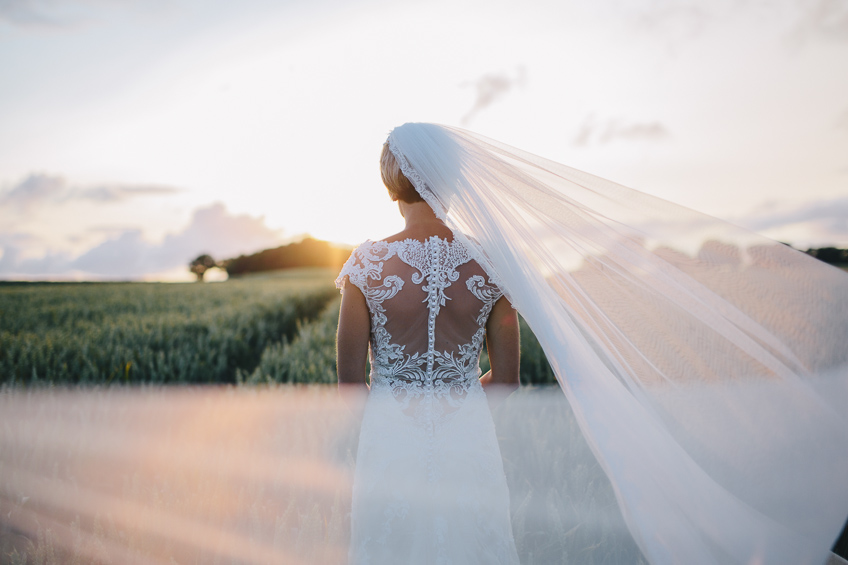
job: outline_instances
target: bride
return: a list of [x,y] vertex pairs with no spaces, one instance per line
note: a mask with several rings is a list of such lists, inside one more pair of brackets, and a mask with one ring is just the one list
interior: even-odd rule
[[[487,403],[492,385],[517,386],[516,307],[539,339],[587,441],[611,482],[630,533],[650,563],[824,563],[848,513],[848,275],[797,251],[721,221],[459,129],[429,124],[405,124],[390,132],[382,162],[383,178],[407,219],[407,230],[384,241],[366,242],[354,251],[337,281],[343,292],[338,341],[339,382],[343,389],[365,389],[365,355],[370,344],[371,371],[354,480],[350,558],[353,563],[515,563],[517,559],[510,527],[506,487]],[[479,379],[478,358],[483,338],[487,339],[493,371]]]
[[[344,267],[337,282],[343,293],[338,332],[338,376],[341,387],[365,387],[366,352],[371,344],[371,380],[358,449],[352,513],[350,563],[459,563],[502,564],[519,562],[510,526],[509,500],[501,459],[487,399],[496,386],[502,394],[518,387],[518,317],[501,292],[400,171],[393,154],[384,146],[381,162],[382,177],[407,224],[404,230],[388,239],[360,244]],[[492,369],[481,377],[478,362],[485,338]]]

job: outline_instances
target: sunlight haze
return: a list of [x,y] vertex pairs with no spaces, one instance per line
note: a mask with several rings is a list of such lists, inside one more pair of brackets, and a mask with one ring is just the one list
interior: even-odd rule
[[431,2],[202,2],[198,0],[85,2],[12,0],[0,6],[0,279],[192,280],[187,263],[204,251],[222,259],[283,244],[305,234],[349,245],[399,232],[403,223],[380,181],[378,163],[381,146],[391,128],[407,121],[428,121],[463,127],[523,149],[744,226],[799,247],[848,244],[848,54],[848,3],[836,0],[733,1]]

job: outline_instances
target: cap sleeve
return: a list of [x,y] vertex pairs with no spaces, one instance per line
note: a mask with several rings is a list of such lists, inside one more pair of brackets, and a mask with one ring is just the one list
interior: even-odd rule
[[345,263],[335,281],[336,288],[343,294],[346,281],[349,281],[360,289],[364,291],[367,282],[365,250],[371,241],[366,241],[355,249]]

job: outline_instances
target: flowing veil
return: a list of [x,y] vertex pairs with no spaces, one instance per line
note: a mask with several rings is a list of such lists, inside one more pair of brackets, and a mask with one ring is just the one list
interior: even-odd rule
[[427,124],[406,124],[392,130],[387,142],[406,176],[506,294],[539,339],[593,451],[611,481],[629,529],[646,558],[653,563],[824,563],[848,512],[848,274],[779,243],[711,217],[456,128]]

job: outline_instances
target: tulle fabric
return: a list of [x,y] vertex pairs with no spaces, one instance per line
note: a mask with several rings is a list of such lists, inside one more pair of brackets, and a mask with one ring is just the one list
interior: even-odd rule
[[[462,395],[461,402],[449,406],[446,398],[431,400],[447,410],[447,416],[423,423],[403,409],[391,387],[377,377],[373,379],[363,418],[355,470],[351,519],[350,564],[397,564],[422,565],[447,564],[488,565],[518,565],[518,559],[510,525],[509,495],[494,426],[485,393],[478,382]],[[426,409],[428,399],[418,404]]]
[[848,275],[788,247],[708,216],[459,129],[429,124],[406,124],[392,130],[387,143],[407,177],[519,310],[539,339],[593,451],[612,482],[625,520],[642,552],[653,563],[823,563],[848,514],[848,298]]

